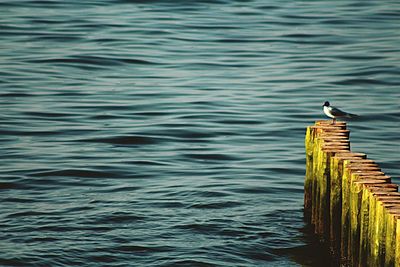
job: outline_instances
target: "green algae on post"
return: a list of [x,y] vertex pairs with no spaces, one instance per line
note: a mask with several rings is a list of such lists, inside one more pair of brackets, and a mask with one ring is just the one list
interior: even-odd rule
[[398,185],[391,183],[391,177],[384,174],[378,164],[361,153],[355,153],[350,150],[349,132],[346,128],[346,124],[342,122],[333,125],[328,121],[317,121],[314,125],[307,128],[305,141],[306,155],[306,170],[304,190],[304,211],[305,217],[312,225],[315,233],[321,240],[329,245],[333,259],[338,265],[353,266],[400,266],[400,194],[398,190]]

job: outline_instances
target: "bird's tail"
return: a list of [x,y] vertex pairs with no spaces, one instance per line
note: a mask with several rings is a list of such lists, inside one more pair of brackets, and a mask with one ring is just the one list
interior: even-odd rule
[[359,115],[348,113],[347,112],[346,117],[350,118],[354,118],[359,117]]

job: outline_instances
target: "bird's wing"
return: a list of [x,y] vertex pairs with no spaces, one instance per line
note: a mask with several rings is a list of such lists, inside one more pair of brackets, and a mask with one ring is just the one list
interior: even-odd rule
[[347,116],[348,113],[345,112],[335,107],[332,107],[331,105],[331,109],[330,111],[333,116],[341,117],[342,116]]

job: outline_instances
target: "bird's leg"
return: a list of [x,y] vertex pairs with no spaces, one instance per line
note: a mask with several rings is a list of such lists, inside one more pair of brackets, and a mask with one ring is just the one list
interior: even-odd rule
[[334,126],[336,122],[336,118],[333,118],[332,123]]

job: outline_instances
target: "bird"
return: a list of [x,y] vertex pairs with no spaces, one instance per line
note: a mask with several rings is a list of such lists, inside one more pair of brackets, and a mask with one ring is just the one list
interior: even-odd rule
[[331,118],[333,119],[331,124],[335,124],[337,118],[351,118],[358,117],[358,115],[345,112],[335,107],[330,105],[329,101],[325,101],[325,102],[323,105],[323,110],[325,114],[326,115]]

